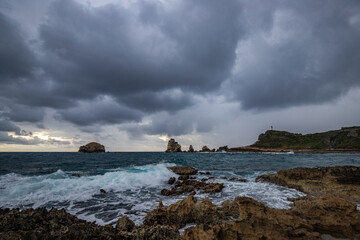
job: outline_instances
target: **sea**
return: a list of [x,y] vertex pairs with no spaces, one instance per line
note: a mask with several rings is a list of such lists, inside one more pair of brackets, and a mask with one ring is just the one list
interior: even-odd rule
[[[279,170],[300,167],[340,166],[360,166],[360,154],[323,154],[271,153],[174,153],[152,152],[131,152],[88,154],[77,153],[4,153],[0,154],[0,208],[18,208],[22,209],[39,207],[63,209],[81,219],[101,224],[115,224],[117,219],[125,214],[137,224],[141,224],[146,214],[157,207],[160,200],[166,206],[183,199],[186,195],[174,196],[164,196],[160,194],[161,190],[170,186],[167,182],[170,177],[177,176],[167,168],[171,166],[191,166],[201,171],[208,172],[216,178],[208,181],[225,183],[222,193],[210,194],[199,192],[194,197],[201,198],[209,197],[215,204],[219,205],[226,200],[231,200],[238,196],[250,197],[273,208],[284,209],[291,207],[291,203],[287,199],[301,196],[305,194],[289,188],[267,183],[255,182],[256,177],[263,174],[274,173]],[[230,177],[245,178],[247,182],[229,181]],[[210,176],[202,175],[195,175],[198,180]],[[104,189],[107,193],[102,193],[99,189]],[[73,176],[80,173],[81,177]]]

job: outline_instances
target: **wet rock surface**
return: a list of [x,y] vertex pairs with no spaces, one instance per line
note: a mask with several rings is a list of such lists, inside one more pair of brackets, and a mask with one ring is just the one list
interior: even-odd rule
[[87,153],[98,153],[105,152],[105,147],[102,145],[96,142],[92,142],[90,143],[89,143],[85,145],[80,147],[78,152]]
[[287,170],[281,170],[274,174],[270,174],[259,176],[255,181],[260,181],[273,183],[279,185],[297,189],[298,190],[315,196],[330,195],[338,196],[352,201],[360,203],[360,167],[348,166],[344,166],[340,167],[330,167],[308,168],[298,168]]
[[[301,168],[293,169],[259,177],[259,181],[270,181],[286,186],[290,184],[297,186],[310,194],[308,196],[292,199],[294,205],[289,209],[273,209],[251,198],[245,197],[237,197],[233,200],[224,201],[221,206],[214,205],[210,199],[198,199],[194,197],[194,190],[201,189],[201,190],[222,188],[220,183],[209,183],[215,185],[207,185],[205,177],[202,182],[192,179],[175,181],[174,188],[166,191],[185,191],[192,194],[174,204],[165,207],[160,200],[158,207],[147,214],[142,225],[136,226],[128,217],[124,216],[119,219],[114,227],[110,225],[101,226],[82,220],[62,210],[53,209],[49,211],[43,208],[19,211],[18,209],[0,209],[0,239],[132,239],[136,240],[149,239],[178,239],[195,240],[220,239],[224,240],[243,239],[360,239],[360,214],[354,201],[358,195],[358,167],[328,167],[311,169]],[[195,226],[186,228],[183,235],[179,235],[179,229],[183,228],[189,224],[195,224]],[[319,188],[325,188],[321,192]]]
[[174,167],[170,167],[168,168],[176,174],[181,175],[193,175],[197,173],[198,171],[198,170],[192,167],[188,166],[178,166]]
[[139,226],[135,226],[131,220],[126,217],[120,218],[115,228],[110,225],[102,226],[79,219],[63,210],[53,209],[49,211],[43,208],[37,209],[28,209],[20,212],[18,209],[0,209],[0,239],[5,239],[9,240],[16,239],[88,239],[124,239],[128,240],[163,239],[181,239],[177,229],[169,226],[147,226],[143,225]]

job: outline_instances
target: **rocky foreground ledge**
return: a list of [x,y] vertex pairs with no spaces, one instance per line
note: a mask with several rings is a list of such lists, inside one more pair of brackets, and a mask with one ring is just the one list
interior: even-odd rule
[[281,170],[274,174],[270,174],[259,176],[256,181],[270,182],[278,185],[285,186],[299,190],[312,196],[334,195],[360,204],[360,167],[350,166],[344,166],[342,167],[329,167],[307,168],[298,168],[287,170]]
[[[289,209],[273,209],[250,198],[244,197],[238,197],[231,201],[227,200],[220,206],[214,205],[210,199],[206,198],[201,200],[196,198],[191,194],[183,200],[169,206],[164,206],[161,201],[158,207],[146,215],[142,225],[137,226],[125,216],[119,219],[115,227],[109,225],[101,226],[79,219],[63,210],[28,209],[23,211],[4,209],[0,209],[0,239],[137,239],[184,239],[189,240],[232,239],[332,239],[337,238],[360,239],[360,214],[354,201],[358,199],[359,172],[360,168],[354,167],[333,167],[309,169],[301,168],[278,172],[277,174],[260,176],[257,180],[273,182],[285,186],[294,187],[310,194],[305,197],[293,199],[294,205]],[[192,227],[186,228],[183,235],[179,235],[179,229],[183,228],[189,224],[197,224]]]

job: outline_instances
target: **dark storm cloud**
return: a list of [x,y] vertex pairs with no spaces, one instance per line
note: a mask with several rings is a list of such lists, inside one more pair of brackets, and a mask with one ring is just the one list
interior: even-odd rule
[[69,109],[63,110],[59,110],[59,118],[69,121],[77,125],[81,126],[85,126],[89,125],[102,123],[103,124],[114,124],[129,121],[140,121],[142,116],[141,112],[131,109],[130,109],[125,106],[120,105],[111,98],[106,96],[101,96],[94,101],[88,102],[88,101],[78,104],[78,106]]
[[265,109],[326,102],[346,93],[351,87],[360,87],[360,14],[360,1],[313,1],[289,2],[281,1],[278,7],[273,10],[271,23],[265,29],[253,32],[247,40],[240,42],[239,71],[225,87],[233,89],[234,97],[242,103],[244,109]]
[[17,78],[28,77],[33,69],[34,57],[32,53],[29,49],[26,42],[23,40],[24,38],[16,22],[9,18],[0,11],[0,73],[0,83],[10,81]]
[[[30,25],[16,22],[6,8],[0,9],[0,118],[12,122],[28,122],[41,123],[48,108],[55,110],[58,120],[70,122],[89,133],[99,125],[129,123],[136,124],[126,130],[137,135],[144,133],[178,135],[196,132],[208,131],[221,120],[208,121],[192,119],[192,115],[200,113],[196,107],[198,97],[223,95],[229,101],[239,102],[244,109],[270,109],[331,101],[354,87],[359,87],[360,37],[360,1],[320,1],[316,0],[298,1],[244,1],[230,0],[225,2],[214,0],[206,1],[188,0],[162,3],[158,1],[144,1],[132,2],[126,7],[116,4],[108,4],[96,7],[79,3],[74,0],[55,0],[50,2],[46,14],[36,28],[35,40],[23,35],[23,28]],[[137,123],[150,116],[152,122],[138,127]],[[180,112],[188,109],[188,116]]]
[[21,128],[17,126],[8,120],[4,119],[0,119],[0,132],[14,132],[18,134],[20,134]]

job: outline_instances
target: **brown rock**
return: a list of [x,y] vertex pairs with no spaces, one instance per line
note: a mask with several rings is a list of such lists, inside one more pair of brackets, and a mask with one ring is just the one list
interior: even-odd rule
[[180,175],[178,178],[178,180],[188,180],[189,179],[189,175]]
[[78,177],[81,177],[82,175],[78,173],[75,173],[70,176]]
[[227,145],[226,145],[227,146],[220,147],[215,151],[218,152],[224,152],[222,151],[227,152],[229,149]]
[[167,146],[167,150],[164,152],[182,152],[181,147],[181,145],[173,139],[170,139]]
[[118,220],[116,224],[116,229],[120,231],[124,231],[128,232],[132,231],[135,227],[135,226],[134,222],[130,220],[127,216],[123,216],[119,219]]
[[200,225],[186,229],[182,239],[202,240],[211,239],[292,239],[321,239],[325,234],[335,238],[358,238],[360,233],[360,214],[356,209],[356,205],[346,200],[331,196],[326,197],[318,198],[307,197],[296,200],[294,206],[289,210],[272,209],[250,198],[244,197],[238,197],[233,201],[225,201],[218,211],[223,211],[225,215],[236,219],[236,220],[218,224]]
[[201,152],[211,152],[211,151],[206,145],[202,147]]
[[171,177],[170,179],[169,177],[168,184],[172,185],[176,180],[176,178],[175,177]]
[[104,146],[100,144],[95,142],[90,142],[92,143],[89,143],[85,145],[80,147],[78,152],[87,153],[94,153],[105,152],[105,148]]
[[195,168],[188,166],[177,166],[175,167],[169,167],[170,170],[179,175],[193,175],[197,173],[198,172]]
[[256,181],[270,182],[278,185],[285,186],[296,189],[315,196],[324,195],[334,195],[353,201],[360,202],[360,167],[346,166],[344,167],[330,167],[308,168],[298,168],[287,170],[281,170],[276,173],[278,174],[270,174],[259,176]]
[[156,209],[152,211],[145,217],[144,224],[145,226],[164,225],[172,226],[178,229],[184,227],[188,223],[215,223],[221,220],[225,219],[225,215],[217,211],[217,206],[212,204],[211,199],[204,199],[202,202],[198,203],[197,199],[191,195],[186,198],[176,203],[164,208],[160,209]]
[[190,145],[189,148],[188,152],[194,152],[194,149],[192,145]]
[[244,182],[248,182],[246,181],[248,180],[239,178],[233,177],[228,180],[233,181]]
[[104,189],[100,189],[101,194],[102,193],[106,193],[106,192]]
[[221,192],[224,186],[222,183],[206,183],[206,181],[199,181],[191,179],[186,180],[182,181],[178,180],[175,184],[174,186],[171,190],[165,189],[161,190],[161,194],[167,196],[180,195],[184,193],[190,193],[196,190],[201,190],[207,193],[212,193]]

